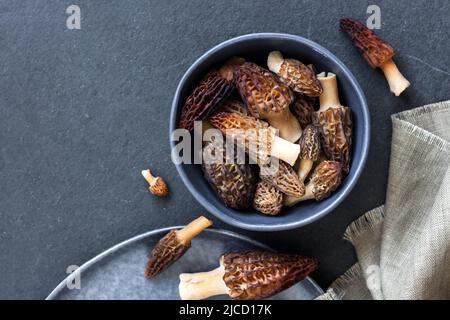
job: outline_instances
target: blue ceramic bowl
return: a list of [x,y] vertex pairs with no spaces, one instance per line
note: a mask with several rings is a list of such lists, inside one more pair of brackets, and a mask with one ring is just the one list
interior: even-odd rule
[[[183,104],[190,93],[204,75],[213,67],[217,67],[233,56],[241,56],[266,68],[267,54],[273,50],[279,50],[287,57],[295,58],[305,63],[313,63],[319,72],[324,71],[329,71],[337,74],[341,104],[351,107],[353,113],[354,129],[352,159],[350,171],[340,187],[328,198],[320,202],[308,201],[296,205],[290,208],[286,206],[279,216],[265,216],[252,209],[245,211],[239,211],[226,207],[217,196],[203,177],[200,165],[189,165],[185,164],[175,165],[187,188],[200,203],[210,212],[225,222],[240,228],[257,231],[272,231],[292,229],[306,225],[326,215],[339,205],[348,195],[356,183],[364,167],[368,152],[370,133],[370,125],[368,108],[364,94],[355,78],[349,70],[339,59],[326,49],[316,43],[301,37],[287,34],[267,33],[245,35],[228,40],[214,47],[197,59],[191,67],[186,71],[179,84],[173,100],[170,121],[170,132],[176,129]],[[171,140],[171,148],[177,143]]]

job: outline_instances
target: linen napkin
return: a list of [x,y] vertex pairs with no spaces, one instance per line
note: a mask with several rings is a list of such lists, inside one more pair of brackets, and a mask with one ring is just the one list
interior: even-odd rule
[[358,262],[332,284],[325,294],[317,299],[450,299],[450,101],[436,103],[393,115],[392,119],[393,129],[388,183],[385,204],[368,212],[354,222],[347,228],[344,237],[353,244],[357,254]]

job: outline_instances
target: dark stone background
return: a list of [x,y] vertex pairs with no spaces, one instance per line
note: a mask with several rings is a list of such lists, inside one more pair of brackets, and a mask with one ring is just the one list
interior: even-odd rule
[[[387,177],[391,130],[390,114],[425,104],[450,98],[449,1],[375,1],[323,1],[118,1],[102,0],[42,1],[0,1],[0,298],[44,298],[66,275],[66,266],[74,264],[79,265],[111,246],[134,235],[159,227],[182,224],[205,212],[183,185],[170,159],[168,121],[172,96],[181,76],[193,61],[209,48],[232,37],[253,32],[286,32],[310,38],[332,51],[352,70],[365,92],[370,107],[373,132],[367,166],[357,186],[343,204],[325,218],[309,226],[286,232],[258,233],[239,230],[280,250],[315,255],[321,259],[321,267],[314,277],[323,288],[355,262],[352,246],[341,238],[347,225],[366,211],[383,203]],[[347,16],[366,20],[368,4],[378,4],[382,11],[382,29],[378,32],[398,50],[396,61],[400,69],[413,84],[401,98],[391,96],[381,72],[371,70],[338,27],[338,19]],[[158,199],[148,194],[139,170],[149,167],[168,181],[173,195],[168,199]],[[67,30],[65,9],[70,3],[81,6],[82,30]],[[234,230],[215,219],[216,227]]]

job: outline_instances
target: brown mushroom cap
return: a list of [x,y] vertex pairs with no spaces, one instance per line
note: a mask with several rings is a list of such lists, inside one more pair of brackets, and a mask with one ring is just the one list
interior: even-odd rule
[[312,69],[295,59],[284,59],[279,51],[274,51],[269,54],[268,59],[268,65],[270,70],[274,72],[279,76],[281,81],[288,85],[291,89],[298,93],[313,97],[318,97],[322,92],[322,87],[315,74]]
[[[211,117],[209,120],[211,124],[232,139],[238,141],[242,140],[245,144],[245,149],[249,154],[250,158],[257,160],[260,163],[268,163],[270,160],[270,151],[272,147],[272,142],[276,134],[276,130],[270,126],[265,122],[249,116],[245,116],[240,114],[227,112],[219,112]],[[256,145],[256,149],[251,147],[252,144]],[[262,142],[265,145],[261,145]]]
[[168,234],[161,239],[152,251],[151,256],[148,262],[144,272],[145,277],[152,278],[164,271],[172,264],[182,256],[190,247],[190,242],[186,244],[180,243],[178,238],[176,234],[176,230],[171,230]]
[[253,201],[253,208],[264,214],[271,215],[275,215],[279,214],[282,208],[283,196],[281,192],[276,188],[272,185],[264,181],[259,181],[257,185]]
[[225,100],[221,107],[221,110],[225,112],[235,113],[246,116],[247,114],[247,109],[245,105],[239,100],[234,97],[229,97],[229,98]]
[[303,131],[303,133],[299,143],[300,145],[300,158],[309,160],[316,161],[319,155],[320,151],[320,131],[317,126],[312,125],[308,125]]
[[343,171],[344,173],[348,173],[350,165],[350,155],[352,144],[352,114],[350,108],[341,106],[338,107],[330,108],[324,111],[316,112],[314,120],[315,124],[321,129],[322,145],[326,155],[331,160],[341,162]]
[[312,98],[297,94],[294,102],[291,106],[292,113],[294,114],[299,122],[301,127],[304,128],[308,125],[313,123],[313,116],[315,111],[314,108],[314,101]]
[[364,57],[372,68],[381,67],[386,62],[392,59],[395,53],[393,47],[388,43],[379,37],[371,30],[367,28],[364,24],[357,20],[349,18],[340,19],[340,27],[349,35],[356,46],[362,53]]
[[201,216],[190,223],[182,229],[178,230],[172,230],[161,239],[155,246],[152,251],[144,272],[145,277],[152,278],[164,271],[182,256],[190,247],[191,240],[197,235],[213,223],[209,220],[202,216]]
[[287,109],[294,99],[293,95],[289,87],[281,83],[275,75],[254,63],[246,62],[235,69],[235,79],[238,90],[244,102],[246,103],[249,113],[256,118],[264,118],[264,115],[272,113],[280,113]]
[[230,160],[230,156],[226,152],[225,144],[218,146],[217,143],[210,143],[203,148],[207,155],[211,152],[219,152],[223,157],[222,161],[217,163],[207,163],[203,160],[202,169],[206,179],[218,196],[226,206],[236,209],[245,209],[251,206],[255,189],[256,177],[252,168],[249,164],[244,163],[240,164],[237,159],[238,153],[234,151],[234,158]]
[[232,86],[230,81],[222,77],[220,73],[215,70],[212,70],[205,76],[197,87],[193,91],[187,99],[182,109],[179,123],[179,127],[191,131],[194,127],[194,121],[200,121],[204,119],[215,111],[221,101],[227,97],[232,92]]
[[285,162],[280,160],[278,164],[278,171],[275,167],[261,166],[260,169],[260,178],[264,181],[272,185],[280,191],[285,194],[296,197],[300,197],[304,195],[305,191],[305,187],[303,183],[299,178],[297,174],[291,166]]
[[269,297],[287,289],[298,282],[304,279],[318,267],[318,261],[314,258],[310,258],[292,254],[284,254],[268,252],[252,251],[247,252],[231,253],[224,254],[221,259],[221,263],[224,268],[224,272],[223,280],[228,288],[230,297],[234,299],[244,300],[253,299],[261,299]]
[[141,173],[146,180],[149,184],[149,191],[153,194],[160,197],[165,197],[169,195],[169,189],[167,185],[164,180],[160,177],[154,177],[149,169],[145,170],[141,170],[143,171]]
[[312,176],[309,183],[314,187],[312,191],[316,200],[320,201],[330,196],[332,192],[338,188],[341,183],[342,179],[342,168],[340,163],[335,161],[323,161],[316,167]]

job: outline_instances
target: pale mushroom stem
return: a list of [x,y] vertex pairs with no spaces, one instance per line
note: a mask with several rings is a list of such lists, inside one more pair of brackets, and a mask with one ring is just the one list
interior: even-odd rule
[[292,206],[302,201],[310,200],[315,199],[315,197],[313,191],[314,187],[313,183],[310,182],[310,183],[306,185],[305,192],[305,194],[301,197],[295,197],[287,195],[286,194],[282,203],[286,206]]
[[182,300],[197,300],[209,298],[209,297],[219,295],[224,295],[229,293],[229,290],[225,283],[223,279],[225,272],[223,265],[213,270],[208,272],[204,272],[188,274],[180,274],[179,294]]
[[293,143],[299,140],[302,134],[302,130],[298,121],[288,109],[287,112],[284,112],[279,115],[272,115],[267,119],[271,126],[275,128],[279,129],[280,137],[288,141]]
[[142,175],[149,184],[150,185],[151,185],[155,182],[156,178],[152,175],[149,169],[145,170],[142,170],[141,173]]
[[272,142],[270,153],[273,156],[286,162],[292,166],[294,165],[299,155],[300,151],[300,145],[296,144],[290,142],[277,136],[275,136]]
[[184,227],[183,229],[177,230],[176,235],[177,233],[177,237],[181,243],[186,244],[190,242],[194,237],[200,233],[205,229],[212,225],[212,221],[202,216],[194,220]]
[[336,107],[341,106],[340,100],[339,99],[337,83],[336,75],[330,72],[327,73],[323,72],[317,75],[318,80],[320,81],[323,88],[323,93],[319,96],[320,106],[319,112],[324,111],[332,107]]
[[299,178],[302,182],[304,181],[311,170],[313,165],[313,161],[309,159],[301,159],[299,166],[298,173]]
[[270,70],[275,73],[277,73],[279,72],[284,61],[284,59],[280,51],[273,51],[269,53],[267,63],[269,70]]
[[399,96],[404,90],[410,86],[410,82],[403,76],[392,59],[391,59],[386,62],[379,67],[382,69],[387,80],[391,91],[395,96]]

